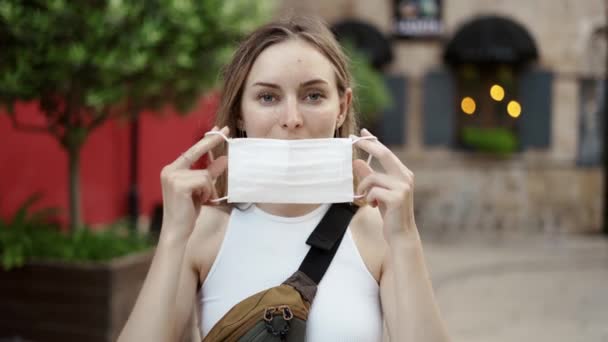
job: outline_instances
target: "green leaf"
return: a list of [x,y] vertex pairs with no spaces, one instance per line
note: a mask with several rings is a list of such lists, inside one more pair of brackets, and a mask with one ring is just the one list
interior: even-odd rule
[[84,46],[80,43],[79,42],[75,42],[75,43],[68,47],[66,59],[73,65],[78,66],[84,63],[85,59],[87,56]]
[[6,270],[21,266],[31,260],[38,259],[72,261],[103,261],[151,248],[155,242],[148,236],[138,234],[129,230],[124,220],[119,221],[99,231],[94,231],[87,227],[68,233],[61,232],[58,225],[53,222],[53,216],[47,216],[55,213],[55,209],[47,208],[35,211],[22,208],[29,208],[39,199],[39,195],[35,195],[27,199],[8,224],[4,223],[0,224],[0,259],[2,267]]
[[462,131],[462,139],[464,144],[477,150],[483,152],[493,153],[502,156],[506,156],[516,151],[518,146],[517,137],[512,132],[507,129],[499,127],[494,128],[464,127]]
[[375,120],[381,112],[392,104],[390,93],[380,73],[374,69],[369,61],[369,58],[359,51],[351,44],[347,42],[343,46],[344,50],[351,60],[351,71],[354,87],[353,92],[356,99],[355,108],[364,125],[367,125]]

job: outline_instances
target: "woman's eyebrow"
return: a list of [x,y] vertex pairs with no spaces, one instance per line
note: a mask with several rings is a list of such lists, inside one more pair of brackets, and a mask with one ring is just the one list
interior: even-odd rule
[[278,85],[271,83],[261,82],[257,82],[252,85],[254,86],[261,86],[273,88],[279,89],[280,87]]
[[[328,82],[322,79],[313,79],[308,81],[307,81],[300,84],[300,87],[304,87],[312,85],[321,83],[322,84],[329,84]],[[280,89],[280,86],[276,84],[272,83],[264,82],[256,82],[252,85],[255,86],[260,86],[273,88]]]
[[305,87],[311,85],[320,83],[329,84],[328,82],[322,79],[314,79],[307,81],[300,84],[300,87]]

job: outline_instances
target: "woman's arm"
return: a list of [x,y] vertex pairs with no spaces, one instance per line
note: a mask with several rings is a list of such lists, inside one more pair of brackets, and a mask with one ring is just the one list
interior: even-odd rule
[[[151,267],[134,308],[120,337],[119,341],[155,341],[179,341],[187,332],[187,324],[191,318],[196,300],[197,282],[201,279],[205,279],[210,268],[218,253],[229,217],[229,211],[225,208],[210,206],[203,206],[192,233],[186,245],[180,249],[176,243],[174,247],[169,245],[162,249],[159,245]],[[183,256],[181,260],[181,266],[176,264],[180,251]],[[153,263],[158,259],[158,264]],[[174,260],[175,264],[170,261]]]
[[[142,338],[149,338],[145,341],[180,341],[186,333],[191,333],[185,329],[191,317],[196,301],[196,293],[199,280],[204,281],[216,257],[224,237],[225,229],[229,219],[229,208],[217,206],[202,206],[191,235],[183,249],[167,246],[165,254],[166,258],[154,265],[154,260],[162,258],[161,250],[159,246],[149,272],[135,306],[118,341],[138,341]],[[183,255],[180,267],[172,267],[170,260],[176,256],[181,251]],[[150,312],[157,312],[153,317]],[[166,301],[170,301],[170,305],[166,305]],[[179,278],[179,282],[174,281]],[[146,289],[146,284],[150,284]]]
[[[198,321],[195,322],[197,326],[200,320],[201,307],[197,305],[196,299],[197,287],[199,280],[203,283],[207,277],[209,271],[216,258],[223,240],[230,214],[230,208],[225,206],[203,206],[199,218],[195,224],[195,228],[188,242],[186,253],[182,267],[178,292],[176,296],[176,309],[175,324],[177,333],[177,337],[176,341],[182,341],[185,335],[192,333],[188,328],[188,324],[195,316]],[[199,315],[192,315],[196,312]],[[198,326],[196,329],[198,335]]]
[[385,258],[380,286],[382,304],[388,327],[389,336],[391,341],[449,341],[448,333],[439,311],[424,258],[422,247],[418,236],[404,236],[394,239],[389,245],[389,250]]
[[[151,341],[174,342],[181,333],[177,329],[183,327],[184,307],[191,308],[196,284],[197,274],[187,249],[187,245],[196,231],[195,226],[199,222],[208,222],[210,218],[202,214],[201,206],[217,196],[213,181],[218,176],[227,168],[227,157],[221,157],[215,160],[211,159],[207,170],[192,170],[191,166],[202,156],[224,140],[218,136],[209,136],[200,140],[172,163],[164,167],[161,173],[161,181],[163,201],[163,222],[158,244],[149,270],[134,307],[119,337],[119,342]],[[177,303],[180,284],[187,295],[180,295]],[[225,135],[229,133],[226,127],[221,132]],[[204,216],[205,220],[198,220],[199,216]]]
[[[180,273],[184,273],[184,278],[193,278],[191,272],[181,272],[186,246],[186,242],[175,240],[173,241],[160,241],[156,249],[152,263],[133,309],[118,339],[119,342],[146,341],[150,342],[157,341],[161,342],[176,341],[177,331],[176,312],[177,307],[175,302],[179,283],[175,280],[180,278]],[[196,284],[196,277],[183,283],[192,283]]]
[[[383,260],[380,284],[383,309],[391,341],[408,342],[436,342],[449,340],[445,326],[439,312],[424,259],[421,243],[414,217],[413,203],[414,175],[389,149],[378,141],[360,140],[356,145],[378,159],[386,173],[375,172],[364,162],[358,159],[354,163],[354,171],[361,180],[356,193],[365,194],[366,202],[380,209],[373,227],[381,227],[388,249]],[[362,136],[371,136],[368,131],[362,129]]]

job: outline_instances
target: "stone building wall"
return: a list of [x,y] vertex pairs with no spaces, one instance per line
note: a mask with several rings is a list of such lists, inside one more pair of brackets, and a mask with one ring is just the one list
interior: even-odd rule
[[[539,66],[553,71],[556,75],[553,88],[553,107],[552,146],[547,152],[552,159],[572,162],[576,159],[578,119],[578,81],[580,76],[601,73],[602,69],[590,68],[592,64],[596,63],[598,51],[592,51],[589,42],[592,29],[604,24],[605,0],[509,0],[443,0],[443,22],[445,26],[444,37],[448,38],[461,26],[478,15],[493,14],[504,16],[512,19],[523,25],[535,39],[540,53]],[[430,69],[441,65],[442,42],[438,40],[393,40],[395,56],[394,63],[387,69],[390,73],[407,75],[409,79],[409,100],[406,149],[415,154],[422,152],[421,113],[422,76]],[[392,22],[392,1],[386,0],[375,1],[365,0],[311,0],[305,1],[283,0],[280,13],[310,13],[320,16],[330,23],[335,22],[345,17],[355,17],[369,22],[386,34],[390,34]]]
[[[407,141],[404,146],[391,147],[416,174],[416,208],[419,225],[432,232],[456,232],[472,230],[589,232],[600,230],[602,175],[600,168],[585,169],[576,167],[579,119],[579,81],[581,77],[598,77],[603,74],[605,57],[606,44],[595,45],[590,41],[593,30],[605,24],[605,0],[443,0],[444,38],[448,38],[461,26],[478,15],[493,14],[511,18],[526,28],[536,41],[540,56],[537,66],[554,72],[551,137],[551,147],[546,150],[529,150],[509,160],[500,160],[439,148],[428,149],[423,146],[422,125],[422,79],[427,71],[442,65],[441,57],[444,43],[440,40],[393,40],[395,59],[386,71],[392,74],[402,74],[408,77],[408,106],[407,121],[404,131]],[[359,18],[374,25],[386,34],[390,34],[392,21],[392,1],[348,0],[311,0],[305,1],[283,0],[281,13],[310,13],[320,16],[330,23],[349,17]]]
[[490,161],[486,158],[463,156],[459,158],[450,158],[441,162],[410,161],[407,165],[416,175],[415,205],[417,222],[420,228],[431,234],[469,232],[501,231],[506,233],[515,232],[600,232],[602,202],[601,197],[602,172],[598,169],[582,169],[569,166],[558,167],[539,164],[527,164],[520,160]]

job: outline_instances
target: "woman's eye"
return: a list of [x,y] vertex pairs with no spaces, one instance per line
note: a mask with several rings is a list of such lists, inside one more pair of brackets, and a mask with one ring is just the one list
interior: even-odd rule
[[307,98],[314,102],[321,100],[323,96],[320,92],[315,92],[307,95]]
[[258,99],[263,103],[270,103],[276,100],[276,97],[272,94],[262,94],[258,96]]

